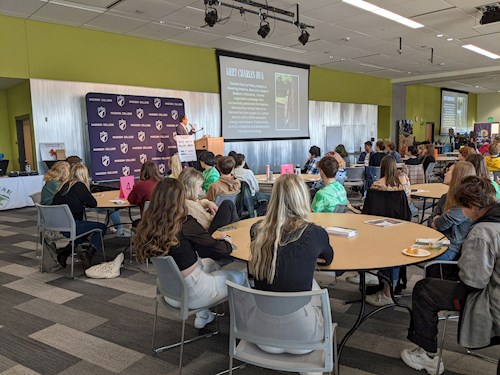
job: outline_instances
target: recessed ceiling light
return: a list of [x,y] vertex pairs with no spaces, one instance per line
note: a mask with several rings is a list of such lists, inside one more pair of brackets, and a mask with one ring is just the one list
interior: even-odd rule
[[448,38],[445,40],[449,41],[453,41],[453,38]]
[[167,22],[163,20],[162,20],[158,22],[161,24],[165,24]]
[[192,28],[189,26],[185,26],[184,28],[189,30],[190,29]]
[[413,74],[411,72],[407,72],[407,74]]
[[444,36],[443,34],[438,34],[437,37],[440,38]]
[[480,87],[476,85],[475,88],[479,88]]
[[499,55],[493,53],[476,46],[472,45],[473,44],[469,44],[467,45],[463,45],[462,47],[479,54],[483,55],[492,59],[499,59],[500,57]]
[[441,66],[445,66],[445,63],[442,62],[438,64]]
[[408,27],[416,29],[419,28],[424,27],[424,25],[387,10],[370,3],[363,0],[341,0],[344,2],[351,5],[373,13],[383,17],[402,24]]
[[341,58],[341,61],[345,61],[346,59],[345,58]]
[[335,57],[331,55],[330,54],[329,58],[332,59]]

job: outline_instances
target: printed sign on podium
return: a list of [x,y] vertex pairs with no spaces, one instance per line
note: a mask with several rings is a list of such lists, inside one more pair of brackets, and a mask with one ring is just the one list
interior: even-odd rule
[[119,198],[122,199],[128,199],[128,197],[133,188],[135,182],[134,177],[135,176],[122,176],[124,177],[120,177],[120,194]]
[[179,157],[181,162],[185,162],[196,161],[197,159],[193,135],[176,135],[175,139],[176,139]]

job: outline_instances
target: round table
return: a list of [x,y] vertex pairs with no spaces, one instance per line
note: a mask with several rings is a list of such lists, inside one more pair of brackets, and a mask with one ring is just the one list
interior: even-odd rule
[[[97,208],[113,208],[118,209],[131,207],[136,206],[130,204],[127,200],[123,198],[119,198],[120,192],[119,190],[113,190],[111,191],[107,191],[95,193],[92,194],[97,202]],[[118,200],[125,202],[123,203],[117,203],[111,202]]]
[[[410,222],[392,227],[379,227],[365,223],[367,220],[382,219],[382,217],[369,215],[325,213],[312,213],[311,218],[314,223],[323,227],[338,226],[355,229],[359,232],[356,237],[348,238],[330,235],[329,237],[330,243],[334,250],[334,260],[329,266],[319,266],[320,270],[359,271],[360,277],[361,305],[356,322],[342,340],[339,346],[339,362],[344,347],[349,338],[363,322],[378,312],[396,305],[396,303],[380,307],[365,315],[365,298],[366,294],[365,275],[367,270],[386,268],[411,265],[431,260],[445,252],[448,247],[443,247],[438,250],[429,250],[431,255],[424,257],[412,257],[402,254],[402,250],[412,245],[417,238],[442,238],[442,234],[431,228]],[[261,218],[251,218],[231,224],[231,226],[236,228],[222,232],[232,237],[232,243],[238,247],[231,253],[232,257],[246,261],[250,259],[250,227]]]
[[458,161],[458,157],[456,156],[438,156],[436,160],[438,162],[454,162]]
[[442,183],[429,183],[425,184],[415,184],[411,185],[411,196],[419,198],[423,198],[422,214],[420,222],[422,223],[424,219],[425,207],[427,199],[432,199],[432,203],[431,208],[434,209],[437,200],[439,200],[442,196],[448,192],[449,186]]
[[[268,180],[265,174],[260,174],[255,176],[259,185],[273,185],[280,176],[280,174],[273,174],[273,180],[271,181]],[[301,179],[305,182],[308,183],[312,183],[321,180],[321,178],[319,174],[300,174]]]

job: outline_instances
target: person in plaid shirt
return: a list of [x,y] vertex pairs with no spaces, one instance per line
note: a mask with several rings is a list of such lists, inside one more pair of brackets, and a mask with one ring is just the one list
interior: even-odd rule
[[317,165],[320,160],[321,151],[319,147],[315,146],[312,146],[309,151],[310,155],[306,162],[304,167],[302,171],[302,173],[309,174],[318,174],[320,173],[319,169]]
[[315,193],[311,208],[313,212],[334,212],[338,205],[348,205],[347,194],[345,188],[337,181],[335,179],[339,164],[335,158],[330,156],[326,156],[319,161],[318,166],[320,170],[320,175],[324,183],[324,187]]

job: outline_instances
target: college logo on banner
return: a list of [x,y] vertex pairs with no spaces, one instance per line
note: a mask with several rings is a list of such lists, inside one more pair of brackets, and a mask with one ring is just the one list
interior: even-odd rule
[[154,101],[154,105],[156,108],[160,108],[161,104],[161,99],[159,98],[155,98]]
[[173,120],[177,120],[178,118],[178,111],[176,110],[172,110],[171,112],[171,116]]
[[166,170],[166,165],[164,163],[160,163],[158,166],[158,167],[160,174],[165,174]]
[[163,152],[165,148],[165,146],[163,142],[158,142],[157,145],[157,149],[159,152]]
[[140,155],[139,159],[142,164],[144,164],[147,160],[147,155],[145,154],[140,154]]
[[159,131],[162,130],[163,124],[161,120],[156,120],[155,124],[158,131],[159,129]]
[[121,95],[119,95],[116,100],[118,105],[121,107],[124,106],[125,102],[125,98]]
[[142,108],[137,108],[136,111],[136,115],[139,119],[143,119],[144,117],[144,109]]
[[107,155],[103,155],[101,159],[102,165],[106,167],[110,165],[110,157]]
[[99,134],[100,140],[104,143],[108,141],[108,133],[105,131],[101,131]]
[[128,166],[123,166],[122,169],[122,174],[125,176],[129,176],[130,174],[130,167]]
[[119,118],[118,125],[121,130],[125,130],[127,126],[126,120],[122,119],[120,119]]
[[121,144],[120,145],[120,151],[124,154],[126,154],[127,153],[129,148],[128,145],[129,144],[123,143]]
[[97,113],[100,118],[104,118],[106,115],[106,108],[102,106],[100,106],[99,108],[98,106]]
[[140,142],[144,142],[146,138],[146,135],[144,131],[139,131],[138,134],[138,139]]

